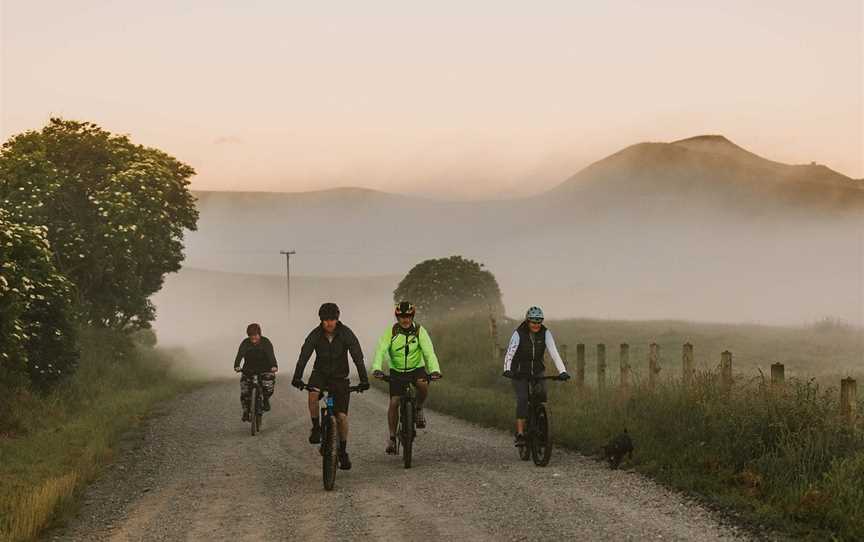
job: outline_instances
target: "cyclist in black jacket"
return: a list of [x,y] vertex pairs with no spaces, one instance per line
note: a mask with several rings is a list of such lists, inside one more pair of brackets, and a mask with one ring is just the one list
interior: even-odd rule
[[320,389],[325,387],[333,398],[340,441],[339,446],[339,464],[342,469],[351,469],[351,464],[347,453],[349,390],[349,375],[348,354],[350,354],[359,376],[361,389],[369,389],[369,383],[363,355],[358,339],[350,328],[339,321],[340,311],[335,303],[324,303],[319,310],[320,325],[310,332],[303,343],[291,384],[302,390],[302,379],[307,363],[314,352],[316,356],[308,384],[309,390],[308,403],[312,426],[309,442],[317,445],[321,440],[321,432],[318,408]]
[[[264,392],[263,397],[263,407],[266,412],[270,410],[270,398],[274,392],[275,386],[275,374],[278,370],[278,365],[274,352],[273,346],[269,339],[261,335],[261,328],[259,324],[254,323],[247,325],[247,338],[241,342],[234,363],[234,372],[241,372],[241,403],[243,411],[242,420],[248,422],[250,408],[249,401],[251,394],[251,375],[260,374]],[[241,369],[241,360],[245,360]]]

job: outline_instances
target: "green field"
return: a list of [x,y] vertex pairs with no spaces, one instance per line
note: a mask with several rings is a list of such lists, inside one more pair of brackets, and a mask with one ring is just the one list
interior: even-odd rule
[[[568,344],[568,368],[575,373],[575,344],[586,343],[586,388],[580,392],[574,383],[550,383],[550,404],[555,443],[593,456],[612,437],[626,427],[637,445],[633,460],[624,464],[675,488],[680,488],[732,511],[757,527],[800,536],[823,538],[829,535],[848,540],[864,539],[864,410],[859,399],[857,427],[851,426],[840,417],[837,385],[842,375],[862,377],[861,331],[829,321],[805,328],[661,322],[575,320],[549,323],[559,344]],[[429,325],[446,377],[432,394],[430,407],[477,422],[512,430],[515,402],[510,384],[501,377],[502,361],[492,357],[488,322],[474,320]],[[618,388],[618,344],[629,342],[634,383],[626,394]],[[736,381],[729,395],[722,392],[716,370],[722,350],[731,350]],[[694,344],[697,374],[694,384],[686,388],[680,383],[682,343]],[[661,346],[661,371],[659,385],[652,391],[646,385],[648,344],[655,341]],[[607,343],[607,388],[604,394],[596,393],[595,344]],[[786,364],[787,384],[775,391],[761,375],[774,361]],[[505,344],[516,322],[499,323],[499,345]]]
[[80,367],[71,379],[46,396],[33,395],[24,391],[18,392],[9,405],[0,434],[0,540],[29,540],[36,536],[56,519],[74,507],[74,497],[111,457],[121,434],[137,425],[153,406],[196,384],[197,380],[190,376],[178,374],[170,367],[168,355],[149,346],[134,344],[125,336],[117,332],[85,330],[82,334]]

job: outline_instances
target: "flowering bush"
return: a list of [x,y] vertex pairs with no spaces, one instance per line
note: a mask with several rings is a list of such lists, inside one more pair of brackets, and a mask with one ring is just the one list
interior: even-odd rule
[[198,216],[194,199],[188,188],[193,169],[161,151],[134,144],[125,136],[114,135],[91,123],[52,119],[44,129],[14,136],[0,148],[0,204],[8,210],[14,222],[44,227],[53,250],[56,267],[75,285],[76,307],[85,323],[121,329],[147,328],[155,315],[149,297],[161,288],[166,273],[179,270],[182,259],[184,229],[195,230]]
[[44,388],[73,369],[77,358],[76,337],[71,308],[72,300],[72,287],[68,280],[58,273],[54,265],[45,227],[19,224],[11,221],[9,211],[0,206],[0,383],[11,384],[28,374],[33,385]]

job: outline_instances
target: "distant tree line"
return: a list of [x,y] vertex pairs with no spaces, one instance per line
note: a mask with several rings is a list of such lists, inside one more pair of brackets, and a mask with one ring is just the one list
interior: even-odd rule
[[53,119],[42,129],[13,136],[0,147],[0,384],[14,384],[24,379],[43,389],[74,369],[77,357],[76,327],[86,325],[132,331],[149,327],[156,314],[149,297],[161,288],[166,273],[178,271],[183,259],[183,231],[196,229],[198,214],[188,183],[195,170],[161,151],[132,143],[127,136],[113,134],[92,123]]

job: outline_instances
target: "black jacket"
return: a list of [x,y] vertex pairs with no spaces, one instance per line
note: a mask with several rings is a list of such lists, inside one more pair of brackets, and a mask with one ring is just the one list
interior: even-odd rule
[[327,378],[348,378],[349,374],[348,356],[349,352],[357,370],[361,382],[367,382],[368,378],[361,347],[357,338],[351,329],[339,321],[331,341],[327,337],[323,329],[320,325],[311,331],[305,340],[298,359],[293,378],[302,379],[307,364],[314,351],[316,356],[313,367],[313,371]]
[[248,337],[241,342],[234,363],[235,369],[239,367],[241,360],[245,358],[242,371],[245,374],[252,374],[265,372],[269,372],[272,367],[278,367],[277,361],[275,357],[273,346],[268,338],[262,336],[258,344],[254,345]]
[[545,372],[544,355],[546,351],[546,327],[541,325],[540,331],[535,334],[530,332],[527,321],[521,324],[516,330],[519,334],[519,345],[513,359],[511,369],[514,374],[526,375],[530,374],[534,375]]

